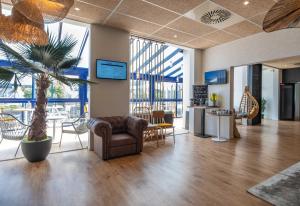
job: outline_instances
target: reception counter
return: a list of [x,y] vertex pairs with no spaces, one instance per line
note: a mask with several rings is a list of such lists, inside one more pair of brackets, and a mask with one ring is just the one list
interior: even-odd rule
[[[213,110],[217,109],[213,107],[201,106],[192,106],[187,108],[189,108],[189,132],[195,135],[196,136],[202,137],[217,136],[218,134],[218,125],[219,117],[210,114],[212,110]],[[229,139],[233,138],[233,116],[223,116],[221,117],[220,118],[220,137],[227,139]]]

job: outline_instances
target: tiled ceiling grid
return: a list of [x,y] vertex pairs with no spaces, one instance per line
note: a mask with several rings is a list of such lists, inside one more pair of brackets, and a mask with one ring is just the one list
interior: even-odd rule
[[[262,31],[261,26],[265,13],[275,4],[275,0],[248,0],[249,4],[244,6],[245,0],[75,0],[74,8],[71,9],[67,18],[87,23],[91,23],[102,24],[123,29],[137,35],[186,46],[194,48],[204,49],[258,33]],[[238,22],[221,29],[200,22],[200,20],[193,18],[191,14],[199,12],[205,12],[205,9],[215,7],[228,9],[239,21]],[[233,18],[226,20],[230,23]],[[9,0],[3,1],[9,3]],[[74,10],[78,8],[81,10]]]

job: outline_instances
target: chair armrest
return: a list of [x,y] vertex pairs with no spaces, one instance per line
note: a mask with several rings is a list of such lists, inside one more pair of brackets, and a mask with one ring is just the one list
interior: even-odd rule
[[63,127],[67,127],[74,126],[73,122],[62,122],[61,125]]
[[127,122],[127,130],[128,134],[129,134],[136,138],[137,142],[137,146],[138,152],[141,152],[143,147],[143,133],[146,128],[147,128],[148,124],[149,123],[145,120],[137,117],[129,116],[128,115]]
[[104,141],[108,140],[108,142],[111,138],[112,134],[112,127],[110,123],[106,121],[99,119],[90,119],[87,124],[88,129],[89,129],[95,134],[98,136],[101,136],[104,140]]

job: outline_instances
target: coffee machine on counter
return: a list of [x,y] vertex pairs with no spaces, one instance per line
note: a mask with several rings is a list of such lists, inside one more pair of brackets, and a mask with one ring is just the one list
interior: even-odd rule
[[208,86],[206,85],[193,85],[193,98],[191,100],[191,106],[207,106],[208,102]]

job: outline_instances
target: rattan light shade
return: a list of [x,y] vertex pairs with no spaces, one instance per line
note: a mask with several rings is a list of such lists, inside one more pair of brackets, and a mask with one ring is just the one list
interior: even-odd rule
[[[44,30],[43,17],[41,13],[37,7],[33,8],[35,15],[41,24],[31,21],[23,15],[14,7],[13,7],[11,16],[6,16],[2,15],[1,10],[1,5],[0,8],[0,39],[9,42],[18,42],[27,43],[31,44],[44,45],[48,43],[48,35]],[[33,6],[35,5],[30,5]]]
[[263,23],[263,27],[264,31],[268,32],[272,32],[278,30],[289,28],[296,28],[300,27],[300,0],[279,0],[270,10],[266,15]]
[[39,23],[40,19],[35,15],[35,11],[30,8],[28,8],[28,4],[29,5],[35,4],[37,8],[41,11],[42,14],[44,19],[44,23],[54,23],[60,21],[65,18],[70,9],[73,5],[74,4],[74,0],[12,0],[13,5],[16,9],[30,20]]
[[[11,20],[13,23],[14,33],[12,33],[10,37],[12,41],[33,44],[42,45],[46,45],[48,42],[48,36],[46,32],[44,30],[44,24],[37,23],[29,20],[14,7],[13,6]],[[40,20],[40,22],[43,22],[43,18],[41,14],[35,16],[39,16]]]

